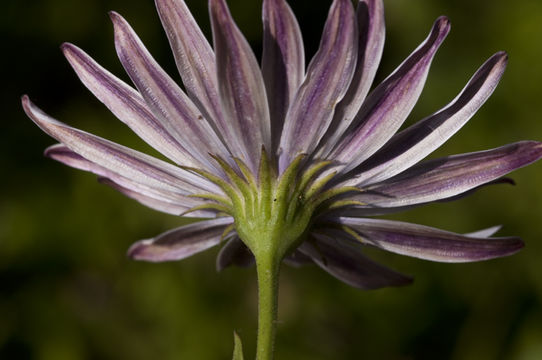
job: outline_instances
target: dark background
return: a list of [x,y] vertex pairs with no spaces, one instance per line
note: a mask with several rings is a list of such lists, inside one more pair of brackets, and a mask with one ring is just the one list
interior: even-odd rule
[[[63,40],[76,43],[112,72],[127,79],[116,57],[107,11],[116,10],[128,19],[156,58],[172,74],[178,76],[152,0],[2,0],[0,19],[2,93],[0,97],[2,116],[0,151],[1,186],[0,207],[0,359],[76,360],[81,359],[231,359],[233,329],[238,331],[244,342],[247,360],[254,357],[256,319],[256,287],[254,270],[230,269],[217,275],[214,266],[215,249],[178,263],[152,264],[129,261],[124,254],[128,246],[137,239],[147,238],[180,224],[184,220],[150,210],[98,183],[92,175],[73,170],[42,157],[43,148],[54,143],[22,114],[19,97],[25,93],[50,114],[72,125],[145,151],[149,149],[118,121],[81,85],[58,49]],[[498,185],[457,202],[431,205],[394,217],[459,232],[467,232],[503,223],[502,235],[520,235],[528,246],[514,257],[480,263],[456,265],[434,263],[377,252],[370,253],[388,265],[417,277],[414,286],[365,292],[352,289],[313,267],[298,269],[285,268],[282,273],[277,358],[282,360],[359,359],[542,359],[542,189],[542,162],[512,174],[518,186]],[[483,61],[499,49],[510,52],[510,65],[496,93],[463,130],[432,156],[491,148],[522,139],[542,140],[541,102],[542,86],[542,2],[535,0],[390,0],[386,2],[387,40],[383,61],[377,79],[383,79],[423,40],[435,18],[446,13],[452,20],[452,31],[436,57],[421,99],[409,119],[409,123],[430,114],[451,100]],[[291,0],[301,24],[309,57],[315,52],[330,1]],[[235,19],[260,55],[260,1],[229,0]],[[186,1],[209,36],[206,0]]]

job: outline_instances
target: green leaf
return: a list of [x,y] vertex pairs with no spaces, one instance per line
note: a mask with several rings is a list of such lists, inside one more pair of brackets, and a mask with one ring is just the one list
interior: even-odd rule
[[231,360],[243,360],[243,353],[241,340],[239,336],[234,331],[234,346],[233,359]]

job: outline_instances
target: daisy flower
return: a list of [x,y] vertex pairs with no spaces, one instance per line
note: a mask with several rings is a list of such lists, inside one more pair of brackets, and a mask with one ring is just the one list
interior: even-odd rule
[[257,360],[272,359],[277,308],[278,274],[282,261],[294,265],[313,263],[350,286],[367,289],[409,284],[411,278],[374,262],[362,253],[366,246],[427,260],[443,262],[469,262],[511,255],[524,246],[518,237],[493,237],[498,227],[467,234],[459,234],[420,225],[382,219],[373,216],[393,213],[432,202],[455,199],[486,185],[508,180],[502,176],[542,158],[542,143],[534,141],[522,141],[489,150],[423,160],[462,127],[492,94],[504,71],[508,57],[503,51],[493,55],[477,70],[462,91],[446,107],[406,128],[401,129],[422,91],[433,58],[450,30],[450,21],[445,17],[437,18],[425,40],[381,83],[371,88],[384,46],[384,14],[382,0],[358,0],[356,9],[350,0],[333,0],[318,50],[306,68],[302,37],[296,18],[284,0],[263,0],[264,39],[261,65],[233,20],[225,0],[209,0],[213,47],[206,39],[183,0],[156,0],[156,5],[175,58],[185,90],[158,65],[126,20],[111,11],[117,53],[134,86],[123,82],[73,44],[62,44],[62,51],[84,85],[123,122],[165,158],[153,157],[69,126],[50,117],[23,95],[22,103],[27,115],[45,132],[60,142],[46,149],[46,155],[69,166],[94,173],[104,183],[147,206],[166,213],[205,219],[135,243],[128,251],[130,258],[155,262],[179,260],[223,243],[216,262],[219,270],[231,265],[256,265],[259,285],[259,322]]

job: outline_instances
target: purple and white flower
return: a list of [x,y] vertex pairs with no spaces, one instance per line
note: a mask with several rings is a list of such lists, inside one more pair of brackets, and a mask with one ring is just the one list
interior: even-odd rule
[[75,45],[63,44],[62,51],[84,85],[124,123],[169,161],[159,159],[68,126],[48,116],[24,96],[22,101],[25,112],[42,130],[60,142],[46,149],[46,155],[69,166],[94,173],[106,184],[149,207],[169,214],[206,218],[133,245],[128,254],[135,259],[151,261],[179,260],[225,242],[216,260],[219,270],[231,264],[250,265],[264,252],[274,252],[279,260],[293,264],[314,263],[347,284],[364,289],[410,284],[411,279],[372,261],[363,254],[363,247],[370,246],[413,257],[440,262],[469,262],[511,255],[524,246],[518,237],[493,237],[498,227],[464,235],[423,226],[373,217],[441,200],[454,199],[480,187],[501,181],[503,176],[542,158],[542,142],[523,141],[488,150],[428,160],[423,160],[462,127],[492,94],[504,71],[508,57],[503,51],[493,55],[479,68],[458,96],[442,109],[407,128],[400,130],[422,91],[433,58],[451,28],[447,17],[438,17],[425,40],[385,80],[370,91],[384,46],[384,14],[382,0],[359,0],[355,10],[350,0],[333,0],[318,50],[305,70],[305,57],[300,28],[285,0],[263,0],[264,47],[261,66],[231,16],[225,0],[209,0],[213,42],[212,48],[182,0],[155,0],[184,85],[184,91],[152,57],[127,21],[112,11],[117,53],[134,86],[121,81]]

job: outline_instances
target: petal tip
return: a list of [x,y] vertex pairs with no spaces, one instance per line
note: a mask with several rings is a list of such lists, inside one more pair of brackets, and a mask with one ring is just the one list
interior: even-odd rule
[[34,105],[27,94],[23,94],[21,97],[21,101],[23,109],[27,115],[28,116],[32,119],[32,117],[31,115],[33,111],[32,112],[32,108]]
[[506,51],[502,50],[500,51],[499,51],[494,55],[499,57],[503,60],[507,61],[509,57],[509,55]]
[[134,260],[142,260],[146,259],[145,253],[148,246],[152,244],[152,240],[150,239],[144,239],[146,240],[141,240],[135,243],[131,246],[130,247],[127,252],[127,257]]
[[126,21],[118,12],[114,11],[109,11],[108,14],[114,26],[114,28],[117,28],[117,26],[120,26],[126,22]]
[[438,38],[443,39],[449,32],[451,28],[451,22],[447,16],[441,16],[436,19],[436,20],[433,26],[433,32],[437,34],[438,34]]
[[67,42],[63,42],[60,46],[61,51],[65,53],[65,52],[69,51],[72,51],[76,49],[76,46],[74,44]]

